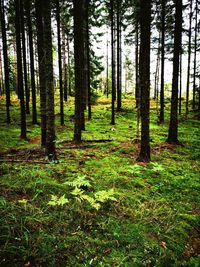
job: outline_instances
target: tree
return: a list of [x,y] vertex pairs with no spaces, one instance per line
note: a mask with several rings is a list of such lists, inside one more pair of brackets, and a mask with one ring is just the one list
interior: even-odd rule
[[17,83],[19,95],[20,104],[21,118],[21,137],[22,139],[26,139],[26,115],[25,106],[24,93],[23,74],[22,65],[21,40],[21,25],[20,21],[21,17],[21,11],[22,5],[21,1],[23,0],[15,0],[15,19],[16,37],[17,57]]
[[60,121],[61,125],[64,125],[64,111],[63,94],[63,87],[62,70],[62,59],[61,42],[61,37],[60,20],[60,7],[59,0],[56,0],[56,12],[57,28],[57,32],[58,50],[58,60],[59,74],[59,78],[60,96]]
[[36,99],[36,95],[35,76],[35,64],[34,60],[33,41],[33,36],[32,25],[30,7],[31,9],[31,2],[30,0],[26,0],[25,5],[27,20],[28,32],[29,42],[29,46],[30,64],[31,82],[32,101],[32,122],[33,124],[37,124],[37,116]]
[[193,0],[190,0],[190,5],[189,22],[188,39],[188,60],[187,77],[186,94],[186,117],[189,111],[189,94],[190,78],[190,72],[191,56],[191,44],[192,28],[192,14],[193,14],[192,10]]
[[41,146],[44,147],[46,146],[46,85],[45,64],[45,57],[44,36],[44,31],[43,10],[43,5],[41,0],[35,0],[36,15],[36,19],[37,39],[37,49],[38,55],[39,75],[40,96],[40,102],[41,122]]
[[7,46],[7,40],[5,22],[4,5],[4,1],[2,0],[0,0],[0,10],[1,28],[2,34],[3,48],[4,66],[5,83],[6,101],[6,108],[7,120],[7,124],[11,123],[10,122],[10,108],[9,110],[10,102],[10,93],[9,76],[9,68]]
[[46,2],[42,4],[45,5],[43,9],[43,18],[45,27],[44,28],[44,37],[45,59],[45,67],[46,89],[46,110],[47,126],[46,147],[46,156],[47,154],[49,160],[55,160],[56,158],[55,145],[55,125],[54,104],[54,97],[53,76],[53,66],[52,47],[52,43],[51,22],[51,1]]
[[115,70],[116,66],[115,61],[115,44],[114,46],[115,38],[114,29],[115,25],[114,20],[114,1],[112,0],[110,0],[110,9],[111,27],[111,56],[112,74],[112,113],[111,124],[114,125],[115,125],[115,107],[116,89],[116,79]]
[[161,32],[162,30],[161,37],[161,79],[160,96],[160,114],[159,121],[161,124],[164,123],[164,75],[165,57],[165,12],[165,0],[162,0],[161,6],[162,4],[161,27]]
[[85,73],[84,68],[86,63],[85,62],[84,29],[84,20],[85,4],[85,0],[74,0],[74,49],[75,71],[75,118],[74,135],[74,139],[75,143],[80,143],[82,138],[82,132],[84,121],[84,97],[85,91],[84,93],[85,87]]
[[140,153],[138,159],[139,161],[148,162],[150,161],[150,148],[149,125],[149,115],[150,105],[149,101],[150,95],[150,37],[151,15],[151,1],[141,0],[140,5],[140,29],[141,33],[140,36],[140,49],[139,70],[140,80],[141,102],[140,106],[141,120],[141,146]]
[[175,9],[176,7],[175,16],[175,23],[174,42],[174,46],[173,65],[173,69],[172,88],[171,105],[170,122],[168,135],[167,142],[169,143],[173,143],[177,144],[179,143],[178,138],[178,83],[179,69],[180,59],[179,61],[180,53],[181,42],[182,32],[182,0],[177,0],[175,3]]

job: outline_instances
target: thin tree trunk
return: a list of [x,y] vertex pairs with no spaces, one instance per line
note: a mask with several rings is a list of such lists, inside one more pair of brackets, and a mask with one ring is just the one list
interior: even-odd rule
[[140,109],[141,117],[141,146],[140,153],[138,159],[139,161],[148,162],[150,161],[150,146],[149,125],[150,99],[150,37],[151,15],[151,1],[141,0],[140,26],[141,27],[140,48],[140,64],[139,62],[140,70],[140,79],[141,101],[141,105]]
[[198,23],[198,18],[197,20],[198,14],[198,5],[197,0],[196,1],[196,5],[195,10],[196,8],[195,19],[195,30],[194,47],[194,58],[193,75],[193,100],[192,105],[194,111],[195,108],[195,104],[197,103],[195,103],[196,87],[196,67],[197,63],[196,65],[197,53],[197,39]]
[[4,66],[5,85],[6,99],[6,120],[8,125],[10,122],[10,108],[9,110],[10,102],[10,94],[9,77],[9,70],[8,55],[7,38],[6,33],[5,22],[4,5],[4,1],[0,0],[0,10],[1,26],[2,36],[3,48]]
[[46,86],[45,65],[45,58],[44,37],[44,24],[42,15],[43,11],[43,5],[41,0],[37,0],[35,1],[36,13],[36,18],[37,38],[37,44],[38,56],[39,76],[40,97],[40,102],[41,122],[41,146],[44,147],[46,146]]
[[19,0],[21,1],[20,4],[21,4],[20,9],[20,13],[21,19],[20,17],[21,29],[22,46],[23,62],[24,80],[25,93],[26,101],[26,114],[30,114],[30,109],[29,104],[30,96],[28,87],[27,72],[26,52],[26,44],[25,33],[24,16],[24,0]]
[[177,0],[176,3],[175,25],[174,46],[173,67],[173,71],[172,90],[171,105],[170,122],[169,131],[167,141],[169,143],[174,143],[178,144],[179,143],[178,138],[178,85],[179,65],[179,60],[181,43],[182,29],[182,0]]
[[84,75],[85,60],[84,52],[85,54],[84,45],[84,0],[80,0],[80,1],[75,0],[74,3],[74,49],[75,71],[75,120],[74,135],[74,139],[75,143],[79,143],[81,142],[84,117],[83,102],[83,98],[85,82]]
[[69,40],[69,36],[67,36],[67,46],[68,60],[68,88],[69,96],[72,96],[72,92],[71,79],[71,71],[70,56],[70,49]]
[[165,69],[165,12],[165,0],[162,0],[162,23],[161,44],[161,79],[160,96],[160,113],[159,120],[160,124],[164,123],[164,87]]
[[121,17],[120,10],[121,6],[120,4],[120,0],[117,0],[117,111],[120,111],[121,109],[121,92],[122,94],[120,83],[120,67],[121,69],[120,62],[120,45],[121,47],[120,42],[121,41],[120,34],[121,36],[120,29],[121,28],[120,25],[121,21],[120,20],[120,15]]
[[182,109],[182,50],[180,53],[180,69],[179,74],[180,72],[179,79],[179,115],[181,115]]
[[88,0],[86,2],[86,41],[87,59],[87,82],[88,100],[88,119],[90,120],[92,118],[91,103],[91,92],[90,75],[90,38],[89,29],[90,31],[89,24],[89,16],[90,12],[89,11],[89,7],[90,1]]
[[30,0],[26,0],[26,4],[27,20],[28,30],[29,42],[29,46],[30,64],[31,84],[32,100],[32,122],[33,124],[37,124],[37,115],[36,98],[36,94],[35,77],[35,65],[34,60],[33,43],[33,37],[31,17],[30,8]]
[[189,35],[188,39],[189,37],[188,44],[188,60],[187,77],[186,94],[186,116],[188,115],[189,111],[189,94],[190,78],[190,71],[191,55],[191,40],[192,28],[191,30],[192,24],[192,8],[193,0],[190,0],[190,7],[189,24]]
[[139,22],[137,21],[135,25],[135,95],[136,103],[136,107],[138,110],[140,99],[140,94],[139,90],[140,92],[139,81]]
[[64,85],[63,83],[64,97],[64,101],[67,101],[68,95],[68,78],[67,67],[66,50],[65,33],[64,29],[64,25],[62,25],[62,46],[63,62],[63,81]]
[[114,4],[113,0],[110,0],[111,14],[110,13],[111,17],[111,52],[112,72],[112,113],[111,124],[114,125],[115,125],[115,102],[116,88],[115,71],[115,47],[114,42],[115,42],[114,25]]
[[46,102],[47,128],[46,149],[46,156],[47,154],[49,160],[55,160],[56,158],[55,145],[55,125],[54,104],[54,97],[53,76],[53,65],[52,44],[51,22],[51,1],[46,1],[45,4],[43,11],[44,21],[44,35],[45,57],[45,61],[46,89]]
[[21,25],[20,18],[22,18],[21,14],[22,10],[21,11],[22,5],[21,0],[15,0],[15,19],[16,37],[17,57],[17,83],[19,95],[20,102],[21,118],[21,137],[22,139],[26,139],[26,113],[24,97],[24,91],[23,76],[22,63],[21,44]]
[[59,78],[60,96],[60,124],[63,125],[64,125],[64,111],[63,94],[63,87],[62,70],[62,57],[61,44],[61,40],[60,23],[60,9],[59,0],[56,0],[56,12],[57,28],[57,32],[58,50],[58,60],[59,74]]
[[109,93],[109,65],[108,52],[109,48],[108,50],[109,46],[108,35],[108,31],[107,34],[107,47],[106,62],[106,96],[108,99]]

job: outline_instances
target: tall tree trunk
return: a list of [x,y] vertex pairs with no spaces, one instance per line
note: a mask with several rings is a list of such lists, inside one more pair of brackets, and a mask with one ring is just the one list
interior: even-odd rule
[[[180,63],[179,78],[179,115],[181,115],[182,109],[182,51],[180,51]],[[180,50],[182,50],[181,48]]]
[[55,145],[55,125],[54,104],[54,97],[53,76],[53,65],[52,44],[51,22],[51,1],[46,1],[45,4],[43,11],[44,21],[44,35],[45,57],[45,61],[46,89],[46,108],[47,114],[46,112],[47,120],[47,128],[46,149],[46,156],[47,154],[49,160],[55,160],[56,158]]
[[77,144],[81,142],[83,123],[84,125],[84,101],[83,96],[84,98],[85,82],[84,76],[85,72],[84,69],[85,65],[84,32],[84,10],[85,4],[84,6],[85,1],[83,0],[74,0],[74,49],[75,71],[75,119],[74,136],[74,140]]
[[88,102],[88,119],[90,120],[92,118],[91,103],[91,92],[90,75],[90,35],[89,31],[90,31],[89,23],[89,19],[90,9],[89,11],[90,5],[90,1],[88,0],[86,2],[86,41],[87,59],[87,80]]
[[26,52],[26,44],[25,33],[24,16],[24,0],[20,0],[20,18],[21,28],[22,46],[23,62],[24,80],[25,93],[26,101],[26,114],[30,114],[30,109],[29,105],[30,99],[30,95],[28,86],[27,73],[27,69]]
[[1,53],[2,49],[0,45],[0,95],[3,95],[4,91],[4,87],[3,74],[2,58],[2,54]]
[[150,145],[149,128],[149,124],[150,96],[150,36],[151,14],[151,1],[141,0],[140,21],[141,32],[140,51],[140,79],[141,101],[141,146],[140,153],[138,159],[139,161],[148,162],[150,161]]
[[38,57],[39,73],[39,77],[40,97],[40,102],[41,122],[41,146],[44,147],[46,146],[46,119],[47,121],[46,114],[46,85],[45,64],[45,58],[44,37],[44,32],[43,11],[43,4],[41,0],[37,0],[35,1],[36,13],[36,18],[37,38],[37,43]]
[[109,48],[108,33],[107,31],[107,45],[106,60],[106,96],[108,99],[109,91],[109,57],[108,59],[109,55],[109,51],[108,53],[109,49],[107,48]]
[[22,10],[21,9],[22,5],[21,4],[21,0],[15,0],[15,19],[16,37],[17,57],[17,83],[18,89],[20,102],[21,118],[21,137],[22,139],[26,139],[26,114],[24,96],[24,91],[23,76],[22,63],[21,44],[21,24],[20,19],[22,18],[21,14]]
[[66,45],[65,34],[64,25],[62,25],[62,47],[63,63],[63,87],[64,101],[67,101],[68,95],[68,76],[67,67],[66,50]]
[[164,84],[165,70],[164,66],[165,68],[165,12],[165,0],[162,0],[162,19],[161,23],[162,23],[161,44],[161,79],[160,96],[160,112],[159,121],[161,124],[164,123]]
[[196,87],[196,67],[197,63],[196,65],[197,53],[197,39],[198,23],[198,18],[197,20],[198,14],[198,4],[197,0],[196,0],[196,4],[195,9],[196,13],[195,14],[195,30],[194,47],[194,58],[193,75],[193,100],[192,105],[194,111],[195,108],[195,104],[197,103],[195,103]]
[[190,71],[191,55],[191,42],[192,26],[192,8],[193,0],[190,0],[190,6],[189,23],[189,29],[188,46],[188,60],[187,77],[186,94],[186,117],[189,112],[189,94],[190,78]]
[[56,0],[56,12],[57,28],[57,32],[58,50],[58,61],[59,73],[59,77],[60,95],[60,124],[63,125],[64,125],[64,111],[63,94],[63,87],[62,70],[62,58],[61,43],[61,39],[60,22],[60,7],[59,0]]
[[29,45],[30,63],[31,84],[32,100],[32,122],[33,124],[37,124],[37,115],[36,98],[36,94],[35,77],[35,65],[34,60],[33,43],[33,38],[32,23],[31,19],[30,6],[31,2],[30,0],[26,0],[26,4],[27,22],[28,29]]
[[111,124],[114,125],[115,125],[115,103],[116,91],[115,68],[115,44],[114,46],[115,40],[115,33],[114,29],[115,25],[114,20],[114,1],[112,0],[110,0],[110,4],[111,12],[110,11],[111,19],[111,53],[112,71],[112,113]]
[[121,109],[121,96],[122,92],[120,84],[121,84],[120,79],[121,78],[120,73],[121,72],[120,68],[121,68],[120,61],[120,57],[121,49],[120,51],[121,43],[120,45],[121,39],[121,31],[120,33],[121,27],[120,28],[121,20],[121,16],[120,11],[121,7],[120,0],[117,0],[117,111],[120,111]]
[[139,22],[137,21],[135,25],[135,91],[136,107],[138,110],[139,106],[140,98],[140,94],[139,90],[140,92],[139,81]]
[[161,46],[160,48],[161,38],[159,33],[158,47],[157,50],[158,52],[157,53],[156,68],[155,75],[154,90],[154,98],[156,101],[157,104],[158,102],[158,89],[159,81],[160,65],[160,54],[161,48],[160,50]]
[[4,1],[0,0],[0,10],[1,26],[2,36],[3,48],[4,66],[5,83],[6,101],[6,119],[8,125],[10,122],[10,108],[9,110],[10,102],[10,94],[9,77],[9,70],[8,55],[7,38],[6,33],[5,22],[4,5]]
[[67,46],[68,60],[68,88],[69,96],[72,96],[72,91],[71,76],[71,70],[70,55],[70,49],[69,40],[69,36],[67,36]]
[[169,143],[179,143],[178,138],[178,85],[179,65],[179,60],[181,43],[182,31],[182,0],[177,0],[176,3],[175,26],[174,41],[174,45],[173,66],[173,71],[172,90],[171,105],[170,122],[169,131],[167,141]]

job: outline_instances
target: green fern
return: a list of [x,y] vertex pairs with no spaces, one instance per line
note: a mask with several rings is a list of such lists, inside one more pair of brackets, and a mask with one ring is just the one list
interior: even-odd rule
[[74,181],[68,182],[63,183],[66,184],[70,186],[80,188],[81,186],[90,187],[91,187],[91,186],[90,182],[86,179],[86,175],[81,175],[83,176],[78,176]]
[[55,206],[62,206],[67,203],[69,203],[69,200],[65,197],[65,193],[63,196],[59,197],[55,195],[51,195],[51,199],[48,203],[48,205]]

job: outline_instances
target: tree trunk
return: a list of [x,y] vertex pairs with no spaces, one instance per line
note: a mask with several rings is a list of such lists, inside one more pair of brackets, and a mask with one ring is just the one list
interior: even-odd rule
[[59,77],[60,95],[60,124],[63,125],[64,125],[64,111],[63,94],[63,87],[62,70],[62,58],[61,43],[61,39],[60,22],[60,9],[59,0],[56,0],[56,12],[57,28],[57,32],[58,50],[58,61],[59,73]]
[[44,35],[45,57],[45,61],[46,89],[46,104],[47,128],[46,149],[46,156],[47,154],[49,160],[55,160],[56,158],[55,145],[55,125],[54,104],[54,97],[53,76],[53,65],[52,44],[51,22],[51,1],[46,1],[45,4],[43,11],[44,21]]
[[38,56],[39,74],[39,78],[40,98],[40,102],[41,122],[41,146],[44,147],[46,146],[46,86],[45,65],[45,60],[44,39],[44,24],[42,15],[43,11],[43,5],[41,0],[37,0],[35,1],[36,13],[36,18],[37,38],[37,44]]
[[23,60],[24,82],[25,91],[26,103],[26,114],[30,114],[30,108],[29,104],[30,100],[30,94],[28,86],[27,71],[26,51],[26,44],[25,33],[24,16],[24,0],[20,0],[20,17],[21,29],[22,47]]
[[32,100],[32,122],[33,124],[37,124],[37,115],[36,98],[36,94],[35,77],[35,65],[34,60],[33,43],[33,37],[32,26],[30,8],[30,0],[26,0],[26,4],[27,22],[28,27],[29,45],[30,63],[31,84]]
[[[179,115],[181,115],[182,109],[182,51],[180,53],[180,68],[179,75],[180,73],[179,78]],[[183,49],[179,49],[181,50]]]
[[85,81],[84,77],[85,71],[84,72],[85,63],[85,59],[84,38],[84,9],[85,5],[84,4],[85,0],[74,0],[74,49],[75,71],[75,119],[74,136],[74,140],[77,144],[81,142],[83,123],[84,125],[84,107],[83,103],[84,99],[83,98],[85,88]]
[[121,43],[120,45],[121,40],[121,28],[120,26],[121,22],[120,17],[121,19],[120,9],[121,7],[120,0],[117,0],[117,111],[120,111],[121,109],[121,94],[122,94],[120,78],[121,78],[120,74],[121,70],[120,60],[121,54],[120,56],[121,50],[120,51]]
[[22,63],[21,44],[21,25],[20,18],[22,18],[21,14],[21,10],[22,6],[21,0],[15,0],[15,19],[16,37],[17,57],[17,83],[19,95],[20,102],[21,118],[21,137],[22,139],[26,139],[26,114],[24,96],[24,91],[23,76]]
[[188,50],[188,63],[187,74],[187,78],[186,95],[186,116],[188,115],[189,111],[189,94],[190,78],[190,71],[191,55],[191,42],[192,26],[192,8],[193,0],[190,0],[190,6],[189,23],[189,29]]
[[182,31],[182,0],[177,0],[176,3],[175,25],[174,41],[174,45],[173,66],[173,71],[172,90],[171,105],[170,122],[169,131],[167,141],[169,143],[173,143],[177,144],[179,143],[178,138],[178,84],[179,64],[179,60],[181,43]]
[[8,125],[10,122],[10,108],[9,110],[10,102],[10,94],[9,77],[9,70],[8,55],[7,38],[6,33],[5,22],[4,5],[4,1],[0,0],[0,10],[1,26],[2,36],[3,48],[4,66],[5,83],[6,101],[6,120]]
[[115,101],[116,91],[115,68],[115,48],[114,41],[115,43],[114,24],[114,4],[113,0],[110,0],[110,4],[111,12],[110,11],[111,19],[111,53],[112,71],[112,113],[111,124],[114,125],[115,125]]
[[197,0],[196,1],[196,5],[195,10],[196,8],[195,19],[195,30],[194,47],[194,58],[193,75],[193,100],[192,105],[194,111],[195,108],[195,104],[197,103],[195,103],[196,87],[196,69],[197,61],[196,63],[197,53],[197,39],[198,23],[198,18],[197,20],[198,14],[198,5]]
[[139,82],[139,22],[137,21],[135,25],[135,94],[136,104],[136,108],[140,107],[139,106],[140,96],[139,89],[140,91]]
[[140,65],[139,69],[140,73],[140,79],[141,101],[141,111],[140,109],[141,117],[141,148],[140,153],[138,159],[139,161],[148,162],[150,161],[150,148],[149,125],[149,118],[150,102],[149,97],[150,99],[150,36],[151,14],[151,1],[141,0],[140,21],[141,32],[140,45],[140,61],[139,65]]
[[162,0],[162,23],[161,21],[162,25],[161,42],[161,79],[160,96],[160,115],[159,120],[160,124],[164,123],[164,85],[165,69],[164,70],[165,64],[165,0]]
[[92,118],[91,103],[91,92],[90,75],[90,36],[89,29],[90,31],[89,24],[89,13],[90,15],[89,9],[90,1],[88,0],[86,2],[86,41],[87,59],[87,80],[88,102],[88,119],[90,120]]

